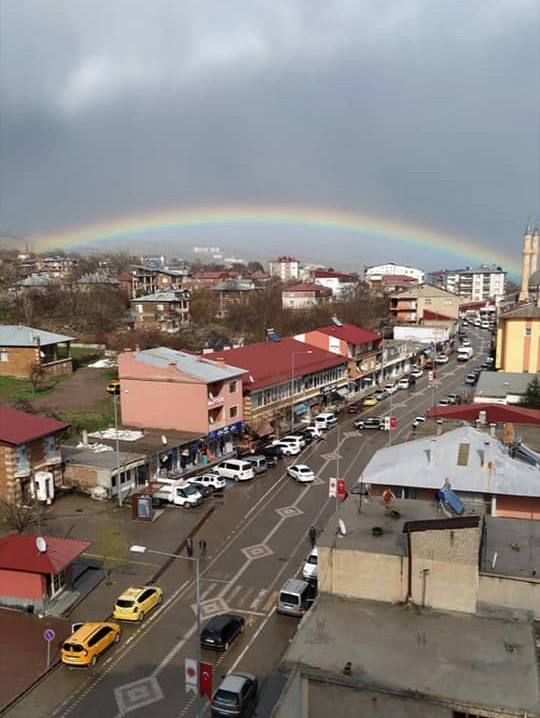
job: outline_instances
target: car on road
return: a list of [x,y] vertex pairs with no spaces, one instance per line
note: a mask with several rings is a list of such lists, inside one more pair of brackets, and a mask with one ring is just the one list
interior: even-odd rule
[[202,630],[200,636],[200,643],[203,648],[220,651],[226,651],[238,636],[244,632],[245,624],[245,618],[239,615],[226,613],[227,614],[219,614],[211,618],[207,624]]
[[226,675],[213,695],[210,703],[212,716],[235,717],[242,717],[247,716],[253,713],[257,700],[258,684],[257,677],[250,673],[240,672],[236,672]]
[[200,493],[203,498],[207,498],[214,493],[214,489],[206,485],[200,484],[196,480],[189,480],[190,485],[196,489]]
[[100,655],[109,647],[120,640],[121,630],[118,624],[111,622],[89,622],[80,624],[74,624],[75,629],[72,635],[63,642],[61,652],[61,659],[64,664],[77,666],[95,666]]
[[161,604],[163,600],[163,591],[159,586],[146,585],[144,586],[136,586],[126,589],[117,599],[114,607],[113,616],[115,619],[131,621],[142,621],[147,613],[157,606]]
[[397,384],[394,382],[389,382],[384,385],[384,389],[387,391],[388,395],[391,395],[397,392],[398,388]]
[[449,399],[445,398],[441,398],[437,403],[438,406],[448,406],[450,403]]
[[260,448],[258,452],[266,457],[268,467],[275,467],[278,461],[282,459],[283,456],[282,451],[280,446],[270,444]]
[[313,417],[314,425],[323,430],[326,430],[331,428],[337,424],[338,420],[337,416],[331,412],[321,412]]
[[[357,414],[362,412],[364,407],[365,406],[369,406],[370,404],[365,403],[367,399],[371,399],[371,397],[366,397],[366,399],[364,399],[362,403],[357,402],[350,404],[347,408],[347,413],[352,414]],[[376,399],[375,402],[373,403],[376,403]]]
[[366,397],[365,397],[362,402],[363,408],[366,408],[371,407],[377,405],[378,401],[377,397],[374,395]]
[[408,377],[400,379],[397,383],[397,388],[400,389],[409,389],[411,384]]
[[448,363],[449,359],[449,357],[445,354],[439,354],[435,359],[435,363],[440,365]]
[[412,370],[411,369],[410,376],[411,376],[417,379],[422,377],[423,375],[423,370],[420,368],[416,368]]
[[119,394],[120,392],[120,381],[118,378],[112,380],[107,384],[106,389],[107,393],[111,394],[112,395]]
[[471,342],[469,338],[466,336],[462,338],[461,342],[462,346],[467,347],[471,346]]
[[375,429],[384,430],[385,427],[384,422],[384,418],[379,416],[372,416],[357,420],[354,423],[355,427],[360,430],[365,429]]
[[475,373],[469,373],[465,376],[464,383],[470,385],[475,385],[477,380],[477,374]]
[[287,468],[287,474],[298,482],[302,483],[311,482],[315,479],[315,475],[312,469],[308,466],[304,464],[293,464]]
[[377,401],[381,401],[387,398],[389,395],[388,390],[387,392],[385,388],[380,388],[375,391],[373,395],[377,400]]
[[226,486],[226,480],[219,474],[215,472],[208,472],[201,475],[196,476],[185,479],[190,483],[198,483],[208,487],[209,488],[214,491],[223,490]]
[[302,571],[302,575],[305,580],[312,581],[317,581],[318,575],[318,550],[315,546],[309,554],[306,559],[304,563]]
[[282,456],[291,456],[296,455],[300,453],[301,449],[299,444],[294,444],[286,442],[282,442],[277,439],[272,445],[280,451]]
[[303,429],[304,433],[309,433],[313,436],[312,437],[314,440],[321,437],[323,432],[322,433],[322,429],[318,427],[313,425],[308,425],[310,426],[307,426]]
[[425,416],[421,415],[417,415],[419,416],[416,416],[412,423],[412,428],[416,428],[421,425],[425,422]]

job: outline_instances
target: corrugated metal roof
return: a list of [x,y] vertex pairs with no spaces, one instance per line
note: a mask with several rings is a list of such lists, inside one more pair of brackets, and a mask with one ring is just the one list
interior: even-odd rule
[[73,340],[73,337],[54,333],[27,326],[19,325],[0,325],[0,346],[9,347],[35,347],[39,345],[44,346]]
[[480,411],[485,412],[485,417],[486,423],[512,423],[520,425],[529,425],[531,426],[540,425],[540,410],[526,408],[516,405],[510,405],[498,403],[484,403],[478,402],[473,404],[468,404],[441,406],[434,406],[425,414],[429,418],[435,419],[438,417],[454,420],[461,420],[473,422],[478,420]]
[[52,419],[39,416],[5,406],[0,406],[0,442],[17,446],[42,437],[57,433],[68,428],[70,424]]
[[[535,497],[540,497],[540,469],[510,456],[502,443],[487,434],[467,425],[436,436],[414,440],[382,449],[375,453],[363,472],[362,481],[369,484],[425,488],[439,490],[447,481],[455,492],[481,493]],[[458,462],[459,444],[470,443],[467,466],[460,466]]]
[[93,545],[91,541],[61,538],[48,536],[43,537],[47,549],[41,553],[37,548],[36,541],[37,536],[28,534],[17,534],[7,536],[0,540],[0,569],[22,571],[28,573],[55,574],[63,569],[90,546]]
[[[135,360],[142,362],[164,370],[174,363],[179,371],[191,377],[207,383],[218,382],[240,377],[247,371],[241,368],[227,364],[220,366],[216,359],[213,355],[197,356],[165,347],[158,347],[153,349],[143,350],[133,354]],[[223,352],[218,355],[228,354],[228,352]]]
[[349,323],[343,323],[342,326],[331,325],[313,330],[315,332],[320,332],[332,336],[336,336],[346,342],[356,345],[363,344],[381,339],[380,335]]

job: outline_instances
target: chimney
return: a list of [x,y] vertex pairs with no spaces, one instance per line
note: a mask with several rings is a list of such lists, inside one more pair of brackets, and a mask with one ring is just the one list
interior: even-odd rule
[[490,445],[489,441],[484,441],[483,458],[483,466],[488,466],[489,456],[489,451]]
[[492,438],[495,438],[496,436],[496,423],[490,423],[489,428],[489,433]]
[[432,465],[435,463],[435,450],[437,441],[436,438],[432,438],[430,444],[431,442],[429,453],[429,464]]
[[215,362],[218,367],[220,368],[224,368],[225,366],[225,361],[223,357],[218,357]]
[[169,362],[168,367],[168,372],[171,373],[175,373],[177,368],[176,363],[174,362]]

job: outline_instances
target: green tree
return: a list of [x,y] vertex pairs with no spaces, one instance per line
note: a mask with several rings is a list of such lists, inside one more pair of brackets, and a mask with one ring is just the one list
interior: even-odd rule
[[540,382],[536,375],[528,385],[524,396],[520,402],[520,405],[527,408],[540,409]]

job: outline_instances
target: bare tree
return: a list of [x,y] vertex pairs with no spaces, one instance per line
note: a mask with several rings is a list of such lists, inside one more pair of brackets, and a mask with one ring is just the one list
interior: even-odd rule
[[29,368],[28,377],[35,392],[42,388],[46,373],[43,367],[40,362],[36,362],[31,364]]
[[0,498],[0,524],[3,524],[12,530],[22,533],[30,526],[41,526],[44,519],[45,510],[43,506],[35,502],[25,505],[4,498]]

